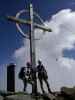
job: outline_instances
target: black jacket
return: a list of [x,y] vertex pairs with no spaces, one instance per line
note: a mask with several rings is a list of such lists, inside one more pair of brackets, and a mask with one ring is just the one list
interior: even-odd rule
[[47,79],[48,77],[47,72],[44,66],[42,65],[38,65],[37,68],[38,74],[38,78],[41,79]]

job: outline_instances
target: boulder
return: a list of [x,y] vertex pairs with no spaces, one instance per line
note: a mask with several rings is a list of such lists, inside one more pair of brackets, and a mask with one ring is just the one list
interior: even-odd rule
[[75,95],[75,88],[74,88],[62,87],[61,90],[61,92],[63,92],[69,95]]
[[71,100],[69,99],[74,100],[75,100],[75,88],[62,87],[61,90],[62,95],[66,98],[68,98],[68,100]]
[[56,97],[52,94],[48,94],[50,93],[46,94],[47,93],[44,94],[43,95],[44,100],[56,100]]
[[0,100],[3,100],[3,98],[4,97],[0,96]]

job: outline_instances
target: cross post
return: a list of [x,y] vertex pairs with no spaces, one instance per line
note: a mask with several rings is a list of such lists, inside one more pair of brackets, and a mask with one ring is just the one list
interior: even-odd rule
[[30,16],[31,24],[30,37],[30,54],[31,62],[33,71],[32,75],[33,73],[32,77],[34,81],[34,84],[32,86],[32,93],[38,94],[37,93],[37,83],[36,80],[37,82],[36,77],[36,72],[35,68],[36,66],[36,62],[35,49],[35,40],[34,31],[34,27],[33,22],[34,24],[33,19],[34,19],[33,12],[33,7],[31,3],[30,6]]

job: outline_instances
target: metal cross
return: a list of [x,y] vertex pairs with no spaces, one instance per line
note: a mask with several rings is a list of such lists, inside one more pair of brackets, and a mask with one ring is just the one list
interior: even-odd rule
[[31,29],[29,34],[30,44],[30,56],[32,68],[34,69],[34,83],[35,83],[32,87],[32,91],[35,95],[37,92],[37,88],[36,75],[35,69],[36,65],[36,61],[35,48],[35,42],[34,29],[35,28],[41,29],[45,31],[51,32],[51,29],[44,26],[45,25],[39,25],[41,24],[34,23],[33,19],[34,19],[33,11],[33,7],[31,3],[30,5],[30,21],[28,21],[18,18],[11,16],[7,16],[7,19],[14,22],[21,24],[27,24],[31,26]]

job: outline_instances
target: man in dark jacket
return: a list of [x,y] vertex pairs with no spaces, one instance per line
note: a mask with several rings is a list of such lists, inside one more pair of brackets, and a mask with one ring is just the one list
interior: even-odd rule
[[23,81],[24,87],[23,91],[26,91],[27,84],[26,73],[26,68],[24,67],[22,67],[20,71],[18,77],[19,75],[19,78]]
[[45,93],[43,85],[43,81],[46,83],[48,90],[49,93],[52,93],[50,87],[49,88],[48,77],[47,72],[45,68],[40,60],[38,60],[37,70],[38,72],[38,79],[39,79],[42,92]]
[[34,84],[33,80],[32,79],[32,68],[30,62],[27,62],[26,65],[26,67],[22,67],[19,73],[19,78],[23,81],[24,87],[23,91],[26,91],[27,83],[32,84],[30,85]]

